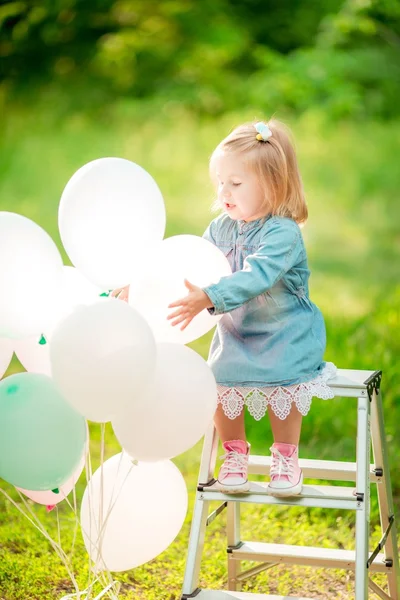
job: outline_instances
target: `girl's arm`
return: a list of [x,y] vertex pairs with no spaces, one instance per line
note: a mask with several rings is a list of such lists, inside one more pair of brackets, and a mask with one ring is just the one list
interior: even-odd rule
[[214,307],[208,309],[211,314],[222,314],[233,310],[241,306],[253,298],[268,290],[292,267],[297,263],[303,248],[300,230],[295,222],[289,219],[277,217],[269,220],[267,229],[263,240],[257,252],[248,256],[245,260],[243,269],[223,278],[218,282],[202,289],[210,299]]

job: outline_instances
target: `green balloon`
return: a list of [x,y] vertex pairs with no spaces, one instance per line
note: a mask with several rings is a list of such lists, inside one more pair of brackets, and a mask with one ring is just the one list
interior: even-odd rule
[[45,375],[30,373],[20,373],[8,377],[0,382],[0,477],[17,487],[34,491],[46,491],[58,488],[70,478],[76,470],[85,450],[87,431],[85,418],[73,409],[66,401],[51,378]]

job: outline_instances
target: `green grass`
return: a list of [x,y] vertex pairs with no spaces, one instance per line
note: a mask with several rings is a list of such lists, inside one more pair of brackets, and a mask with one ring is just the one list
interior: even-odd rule
[[[383,369],[382,385],[391,471],[398,515],[400,498],[400,442],[397,424],[400,417],[398,358],[400,347],[400,230],[398,149],[400,138],[400,124],[356,123],[329,124],[318,112],[310,112],[299,120],[288,120],[294,131],[311,216],[303,232],[309,255],[311,296],[325,314],[328,334],[327,358],[342,368]],[[209,219],[213,193],[208,177],[208,158],[217,142],[237,123],[257,116],[252,114],[227,115],[218,121],[200,120],[169,105],[158,112],[125,103],[118,103],[92,118],[71,112],[59,119],[50,101],[48,106],[13,107],[6,112],[6,125],[0,134],[0,210],[20,212],[42,225],[62,249],[57,228],[57,207],[62,190],[72,173],[87,161],[103,156],[121,156],[139,163],[153,175],[162,190],[167,208],[167,236],[183,232],[201,235]],[[0,493],[0,600],[42,600],[61,597],[72,589],[68,575],[46,541]],[[354,547],[354,516],[339,511],[254,507],[244,508],[243,538],[326,546]],[[123,582],[121,598],[177,600],[181,587],[201,444],[174,460],[186,478],[190,497],[189,513],[182,531],[170,548],[153,562],[116,577]],[[304,421],[301,446],[301,456],[352,460],[355,456],[355,402],[349,398],[330,401],[315,400],[310,414]],[[340,600],[352,597],[353,576],[349,573],[280,567],[257,576],[246,589]],[[201,584],[216,588],[223,586],[226,578],[224,514],[209,527],[202,568]],[[268,422],[247,420],[249,435],[255,452],[267,452],[272,439]],[[73,564],[83,590],[87,577],[87,558],[79,535]],[[65,504],[59,510],[65,547],[71,544],[73,527],[71,512]],[[44,508],[34,508],[55,538],[57,534],[55,511],[47,515]],[[191,344],[201,355],[206,356],[211,333]],[[373,497],[371,525],[375,543],[379,538],[376,501]],[[120,450],[109,428],[106,440],[108,457]],[[99,430],[92,426],[92,454],[98,462]],[[11,486],[1,481],[1,488],[17,498]],[[8,373],[20,370],[20,365],[14,360]],[[78,498],[83,494],[83,480],[78,484]]]

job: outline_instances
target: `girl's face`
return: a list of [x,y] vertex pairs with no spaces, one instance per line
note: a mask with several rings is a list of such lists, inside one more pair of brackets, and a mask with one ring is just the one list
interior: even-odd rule
[[226,213],[234,220],[252,221],[265,216],[268,212],[268,206],[265,200],[265,193],[261,186],[258,178],[256,174],[248,165],[245,160],[243,155],[221,151],[213,156],[213,162],[212,167],[215,171],[218,184],[218,202]]

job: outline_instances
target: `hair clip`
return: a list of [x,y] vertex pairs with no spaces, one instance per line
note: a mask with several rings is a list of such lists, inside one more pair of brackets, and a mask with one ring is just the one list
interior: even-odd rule
[[259,133],[255,136],[257,140],[266,142],[272,136],[272,132],[268,126],[263,122],[259,122],[254,125],[256,131]]

